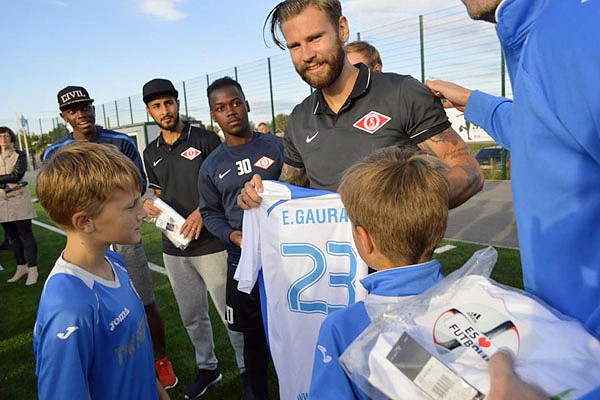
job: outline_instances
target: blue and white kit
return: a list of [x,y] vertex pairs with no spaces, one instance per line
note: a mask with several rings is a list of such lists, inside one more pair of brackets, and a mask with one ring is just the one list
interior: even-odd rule
[[38,398],[46,399],[158,399],[157,393],[152,344],[143,305],[128,276],[121,257],[110,250],[106,256],[114,271],[115,281],[106,281],[59,257],[46,282],[41,297],[34,329],[34,351],[38,381]]
[[[112,131],[105,129],[98,129],[97,135],[90,141],[94,143],[109,144],[116,146],[119,151],[132,160],[140,172],[142,179],[142,186],[143,184],[142,195],[145,191],[147,186],[146,174],[142,162],[141,157],[138,151],[137,146],[131,137],[121,133]],[[44,152],[41,160],[46,160],[54,151],[68,144],[76,141],[71,132],[67,136],[49,146]]]
[[271,354],[279,380],[280,397],[285,400],[306,398],[310,383],[316,341],[321,323],[332,312],[343,309],[365,297],[366,291],[358,281],[367,275],[367,266],[358,255],[352,239],[351,224],[338,194],[330,192],[306,189],[271,181],[263,181],[264,189],[260,207],[244,211],[242,253],[235,277],[239,282],[238,289],[249,294],[262,269],[261,300]]
[[[309,395],[310,400],[339,398],[368,400],[369,396],[348,377],[338,359],[344,351],[369,325],[371,320],[365,306],[365,301],[360,301],[339,313],[333,315],[325,320],[321,327],[316,347],[312,378]],[[425,263],[380,271],[371,274],[360,282],[369,292],[367,298],[377,298],[384,302],[391,301],[395,298],[419,294],[433,286],[443,278],[440,264],[436,259]]]
[[505,0],[498,9],[496,30],[505,54],[514,89],[514,103],[508,99],[491,96],[475,90],[470,97],[465,112],[466,119],[484,128],[497,142],[511,151],[511,180],[523,270],[524,287],[558,310],[581,321],[592,332],[600,338],[600,253],[599,248],[600,222],[600,105],[598,72],[600,65],[600,25],[596,22],[600,11],[600,1],[560,0]]

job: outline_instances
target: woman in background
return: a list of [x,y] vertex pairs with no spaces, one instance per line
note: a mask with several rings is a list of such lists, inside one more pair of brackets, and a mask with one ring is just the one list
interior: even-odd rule
[[36,283],[38,278],[37,261],[37,243],[32,231],[32,218],[36,217],[29,190],[20,183],[27,169],[27,162],[25,153],[14,149],[14,144],[16,137],[13,131],[7,127],[0,127],[0,221],[10,239],[17,263],[17,269],[14,275],[8,282],[15,282],[27,275],[26,285],[32,285]]

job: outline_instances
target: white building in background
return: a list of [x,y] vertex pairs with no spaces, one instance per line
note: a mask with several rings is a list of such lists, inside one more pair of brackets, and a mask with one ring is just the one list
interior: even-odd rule
[[494,139],[484,130],[480,127],[468,122],[464,119],[464,113],[454,108],[445,110],[454,130],[458,133],[465,142],[494,142]]

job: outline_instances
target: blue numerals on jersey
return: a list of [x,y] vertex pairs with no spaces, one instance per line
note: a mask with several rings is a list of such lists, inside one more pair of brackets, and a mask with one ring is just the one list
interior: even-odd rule
[[293,283],[288,291],[288,301],[290,309],[295,312],[328,314],[336,310],[343,309],[355,302],[355,288],[354,283],[357,267],[357,260],[356,255],[349,242],[343,242],[327,241],[326,246],[327,254],[336,257],[333,262],[339,261],[339,257],[347,257],[348,273],[328,273],[330,287],[346,287],[348,291],[348,302],[344,304],[328,304],[326,300],[317,298],[306,298],[303,294],[307,289],[314,285],[328,272],[326,256],[319,248],[312,244],[306,243],[281,243],[281,252],[284,257],[306,257],[312,260],[313,267],[311,271],[301,277]]

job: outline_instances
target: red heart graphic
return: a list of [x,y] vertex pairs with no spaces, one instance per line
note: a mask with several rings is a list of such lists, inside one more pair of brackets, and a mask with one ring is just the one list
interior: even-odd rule
[[489,347],[491,344],[490,340],[489,342],[485,337],[480,337],[478,341],[478,345],[481,347]]

